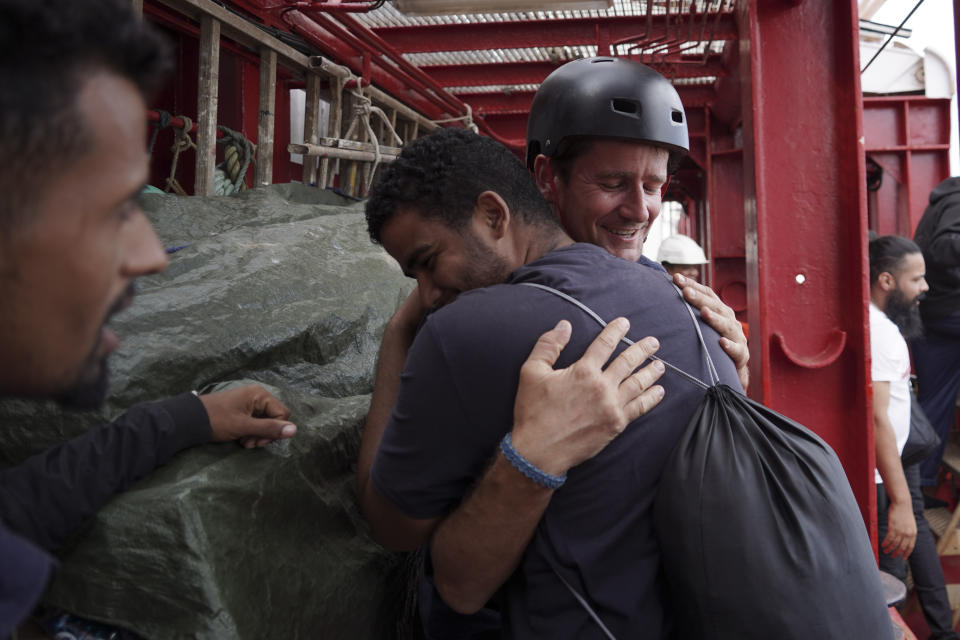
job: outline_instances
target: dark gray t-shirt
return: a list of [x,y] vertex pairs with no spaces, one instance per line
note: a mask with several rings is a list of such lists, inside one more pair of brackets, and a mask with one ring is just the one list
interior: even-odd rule
[[[686,307],[664,273],[614,257],[594,245],[577,244],[554,251],[512,273],[508,283],[467,293],[429,318],[413,343],[401,376],[401,390],[371,472],[379,492],[411,518],[433,518],[453,510],[496,452],[500,439],[509,431],[520,368],[539,336],[565,317],[573,326],[572,338],[556,366],[566,367],[581,356],[600,328],[580,309],[552,294],[515,283],[534,282],[554,287],[584,302],[607,321],[622,315],[631,320],[631,339],[654,335],[661,341],[660,357],[708,383],[705,357]],[[556,492],[520,565],[502,590],[504,632],[508,637],[601,638],[605,637],[559,580],[545,557],[549,555],[617,637],[666,638],[668,626],[659,573],[659,557],[651,517],[653,500],[663,464],[704,395],[701,388],[669,372],[660,380],[666,391],[662,404],[632,424],[598,456],[570,470],[566,484]],[[734,365],[718,346],[719,336],[701,321],[700,326],[722,382],[740,389]]]

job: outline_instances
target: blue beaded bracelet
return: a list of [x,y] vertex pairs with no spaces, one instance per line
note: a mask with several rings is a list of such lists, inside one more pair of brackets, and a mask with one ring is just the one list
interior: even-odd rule
[[546,488],[555,490],[562,486],[567,478],[566,474],[559,476],[552,475],[541,470],[525,458],[513,447],[509,431],[500,442],[500,449],[504,457],[509,462],[519,471],[536,483]]

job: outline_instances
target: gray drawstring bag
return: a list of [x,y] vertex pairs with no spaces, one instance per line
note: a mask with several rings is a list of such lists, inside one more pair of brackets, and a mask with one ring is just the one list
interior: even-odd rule
[[[674,639],[690,640],[892,640],[893,631],[868,533],[836,452],[809,429],[718,382],[718,378],[692,311],[689,307],[714,384],[706,384],[666,363],[667,369],[706,389],[705,396],[664,467],[654,505],[654,522],[676,625]],[[609,638],[614,638],[587,601],[557,572],[559,577]],[[523,283],[549,291],[573,303],[604,326],[602,318],[574,298],[545,286]]]

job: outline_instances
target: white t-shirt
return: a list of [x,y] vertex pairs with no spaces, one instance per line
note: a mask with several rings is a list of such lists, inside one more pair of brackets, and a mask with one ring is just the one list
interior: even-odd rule
[[[909,433],[911,411],[910,406],[911,399],[909,385],[910,363],[907,345],[898,328],[882,311],[871,302],[869,309],[871,353],[871,377],[874,382],[890,382],[890,399],[888,409],[888,415],[896,437],[898,453],[902,452]],[[883,483],[879,473],[875,468],[875,479],[878,484]]]

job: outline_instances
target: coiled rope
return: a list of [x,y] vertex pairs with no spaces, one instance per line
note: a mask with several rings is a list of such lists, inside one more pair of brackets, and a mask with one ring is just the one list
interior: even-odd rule
[[[256,151],[255,145],[240,133],[221,125],[216,128],[223,134],[216,143],[224,146],[224,160],[218,164],[214,173],[214,194],[219,195],[230,195],[248,188],[244,180],[247,171]],[[173,154],[169,176],[165,180],[165,193],[173,192],[181,196],[189,195],[176,178],[176,174],[180,154],[188,149],[198,149],[190,135],[193,125],[192,119],[184,115],[178,116],[183,122],[183,127],[176,127],[172,124],[173,116],[168,112],[157,109],[158,119],[154,124],[148,151],[152,155],[160,131],[168,127],[175,128],[175,137],[171,150]]]
[[[216,127],[224,135],[217,140],[217,144],[224,145],[224,159],[216,168],[214,179],[215,186],[214,191],[216,195],[231,195],[248,188],[244,180],[251,161],[255,154],[255,146],[240,133],[223,126]],[[243,158],[241,163],[241,153]]]

